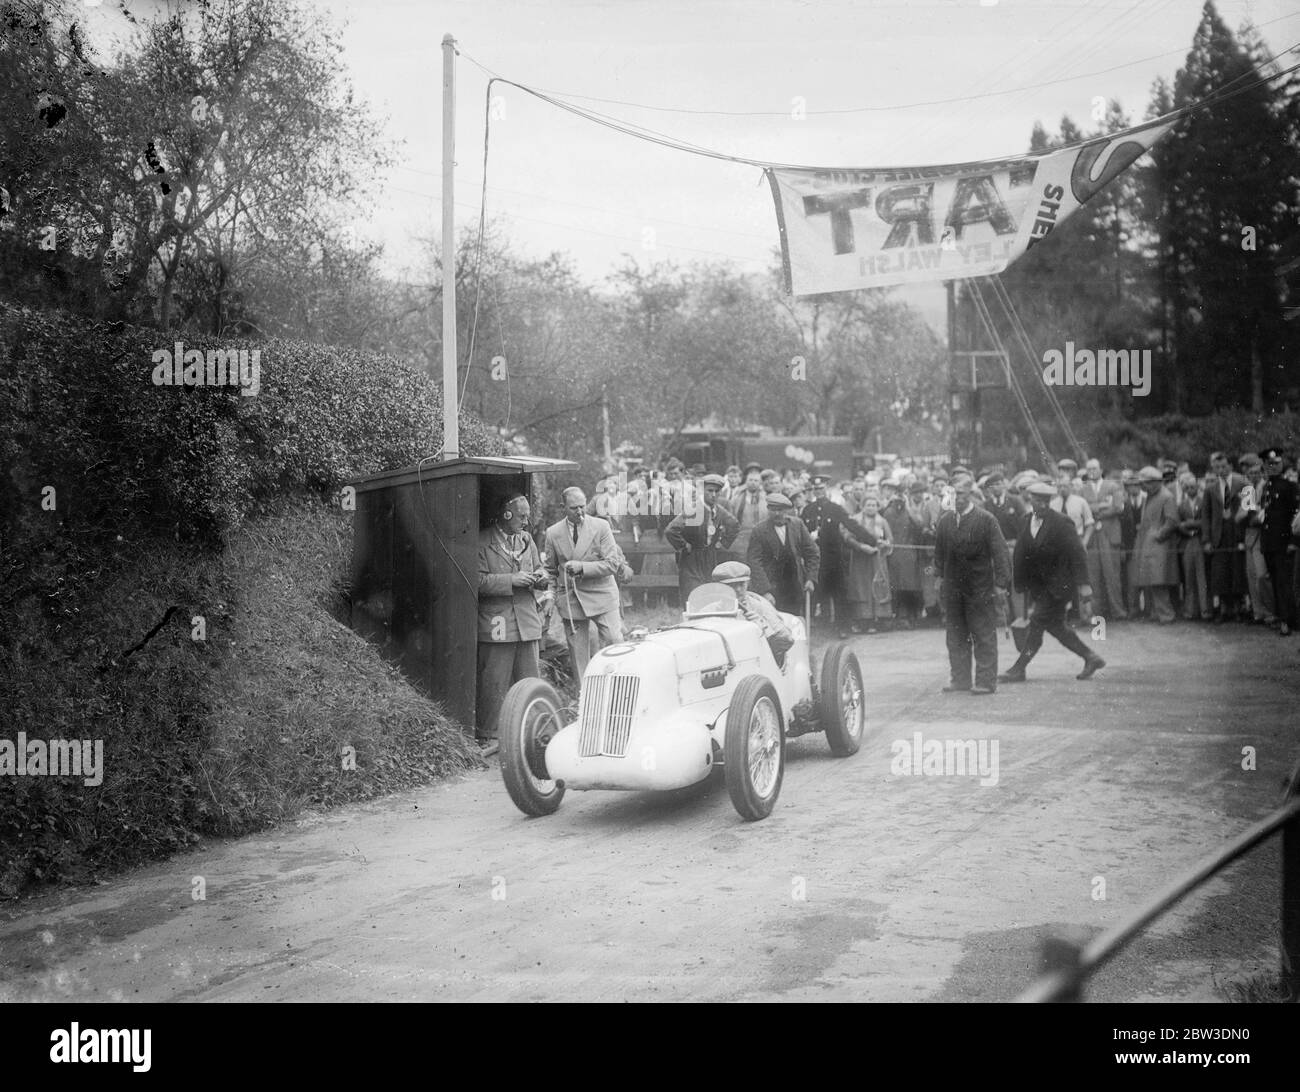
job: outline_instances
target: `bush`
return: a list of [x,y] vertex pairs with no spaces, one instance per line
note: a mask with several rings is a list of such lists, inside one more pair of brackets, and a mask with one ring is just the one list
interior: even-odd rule
[[[152,353],[174,343],[155,331],[0,304],[0,685],[0,739],[103,740],[103,783],[88,787],[78,777],[0,777],[0,894],[11,895],[31,881],[73,881],[165,854],[206,834],[237,834],[289,817],[305,805],[364,799],[478,763],[457,727],[329,612],[352,553],[350,519],[333,501],[345,479],[436,455],[441,445],[441,399],[426,375],[386,357],[295,342],[230,343],[184,335],[186,349],[260,349],[260,392],[248,398],[233,388],[155,386]],[[462,448],[469,454],[497,454],[501,446],[479,421],[461,419]],[[202,615],[206,639],[194,640],[191,620]]]

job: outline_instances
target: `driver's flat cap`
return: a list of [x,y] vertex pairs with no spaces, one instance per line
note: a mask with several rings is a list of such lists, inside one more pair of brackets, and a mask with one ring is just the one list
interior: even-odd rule
[[793,507],[792,501],[782,493],[775,492],[768,495],[766,502],[769,510],[776,509],[784,509]]
[[750,579],[751,575],[750,567],[743,563],[735,561],[729,561],[717,565],[711,574],[713,580],[724,583],[731,583]]

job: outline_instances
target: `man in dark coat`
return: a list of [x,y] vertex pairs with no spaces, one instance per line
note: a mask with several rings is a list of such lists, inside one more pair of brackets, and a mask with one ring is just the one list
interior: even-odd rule
[[747,561],[752,573],[752,591],[769,597],[779,611],[802,616],[804,612],[804,592],[815,588],[820,566],[820,552],[802,521],[791,515],[792,504],[782,493],[768,495],[769,516],[753,530],[747,550]]
[[1293,559],[1289,555],[1295,552],[1291,530],[1291,525],[1300,503],[1296,484],[1283,477],[1284,463],[1282,452],[1276,448],[1259,453],[1268,477],[1264,485],[1261,506],[1263,513],[1260,531],[1260,545],[1263,552],[1274,594],[1276,616],[1280,624],[1279,631],[1282,636],[1288,636],[1296,625],[1296,607],[1293,584]]
[[799,515],[819,549],[821,560],[818,584],[813,601],[821,606],[821,616],[827,627],[831,626],[831,610],[834,609],[834,621],[841,637],[848,637],[851,614],[846,595],[847,557],[839,528],[845,527],[856,540],[875,546],[875,539],[856,520],[852,520],[845,509],[828,498],[827,491],[830,479],[822,474],[812,478],[814,500],[804,506]]
[[1024,592],[1031,604],[1025,646],[1015,664],[999,680],[1003,682],[1025,682],[1025,668],[1041,647],[1045,631],[1085,660],[1083,670],[1077,677],[1085,680],[1106,663],[1065,624],[1066,608],[1078,590],[1081,617],[1088,617],[1092,590],[1089,584],[1088,559],[1072,520],[1049,507],[1056,490],[1046,483],[1037,483],[1027,488],[1032,510],[1016,541],[1013,566],[1016,586]]
[[[1001,597],[1010,583],[1010,568],[1005,541],[995,516],[972,504],[973,479],[965,475],[954,478],[955,509],[942,514],[936,530],[935,562],[945,613],[951,681],[945,692],[969,691],[973,694],[994,694],[997,680],[997,642],[996,631]],[[975,681],[971,682],[972,651],[975,663]]]
[[730,547],[740,531],[739,521],[719,500],[721,492],[726,485],[726,479],[716,474],[707,474],[702,480],[702,497],[696,499],[691,511],[678,514],[666,529],[665,537],[676,552],[681,602],[684,607],[690,593],[701,584],[711,581],[714,568],[727,558],[719,556]]
[[1210,601],[1218,600],[1217,622],[1232,621],[1244,613],[1243,599],[1248,589],[1244,551],[1238,549],[1241,531],[1235,518],[1246,479],[1231,470],[1231,463],[1225,452],[1213,452],[1210,459],[1211,472],[1207,479],[1201,513],[1202,528],[1200,537],[1202,550],[1207,556],[1207,590]]

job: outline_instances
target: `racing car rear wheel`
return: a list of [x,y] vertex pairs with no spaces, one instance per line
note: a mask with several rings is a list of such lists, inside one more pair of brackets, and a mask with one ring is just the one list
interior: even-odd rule
[[751,675],[741,680],[733,695],[727,715],[724,745],[724,770],[728,793],[738,813],[747,821],[762,819],[770,814],[778,797],[784,773],[784,727],[779,698],[773,684],[762,675]]
[[506,694],[498,719],[500,764],[506,788],[515,805],[528,816],[550,815],[558,808],[566,789],[548,778],[545,763],[545,746],[565,724],[561,699],[554,687],[543,679],[529,678],[515,683]]
[[841,757],[846,757],[858,752],[863,736],[865,727],[864,685],[860,665],[856,655],[842,644],[831,646],[826,652],[821,667],[819,720],[824,727],[832,754]]

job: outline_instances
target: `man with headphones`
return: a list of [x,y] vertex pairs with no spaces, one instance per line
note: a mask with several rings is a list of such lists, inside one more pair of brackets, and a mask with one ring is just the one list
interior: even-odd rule
[[478,550],[477,675],[476,736],[488,756],[497,750],[497,717],[507,691],[517,680],[540,676],[539,645],[544,629],[538,597],[549,583],[540,556],[529,531],[530,503],[522,494],[505,499],[493,524],[480,532]]

